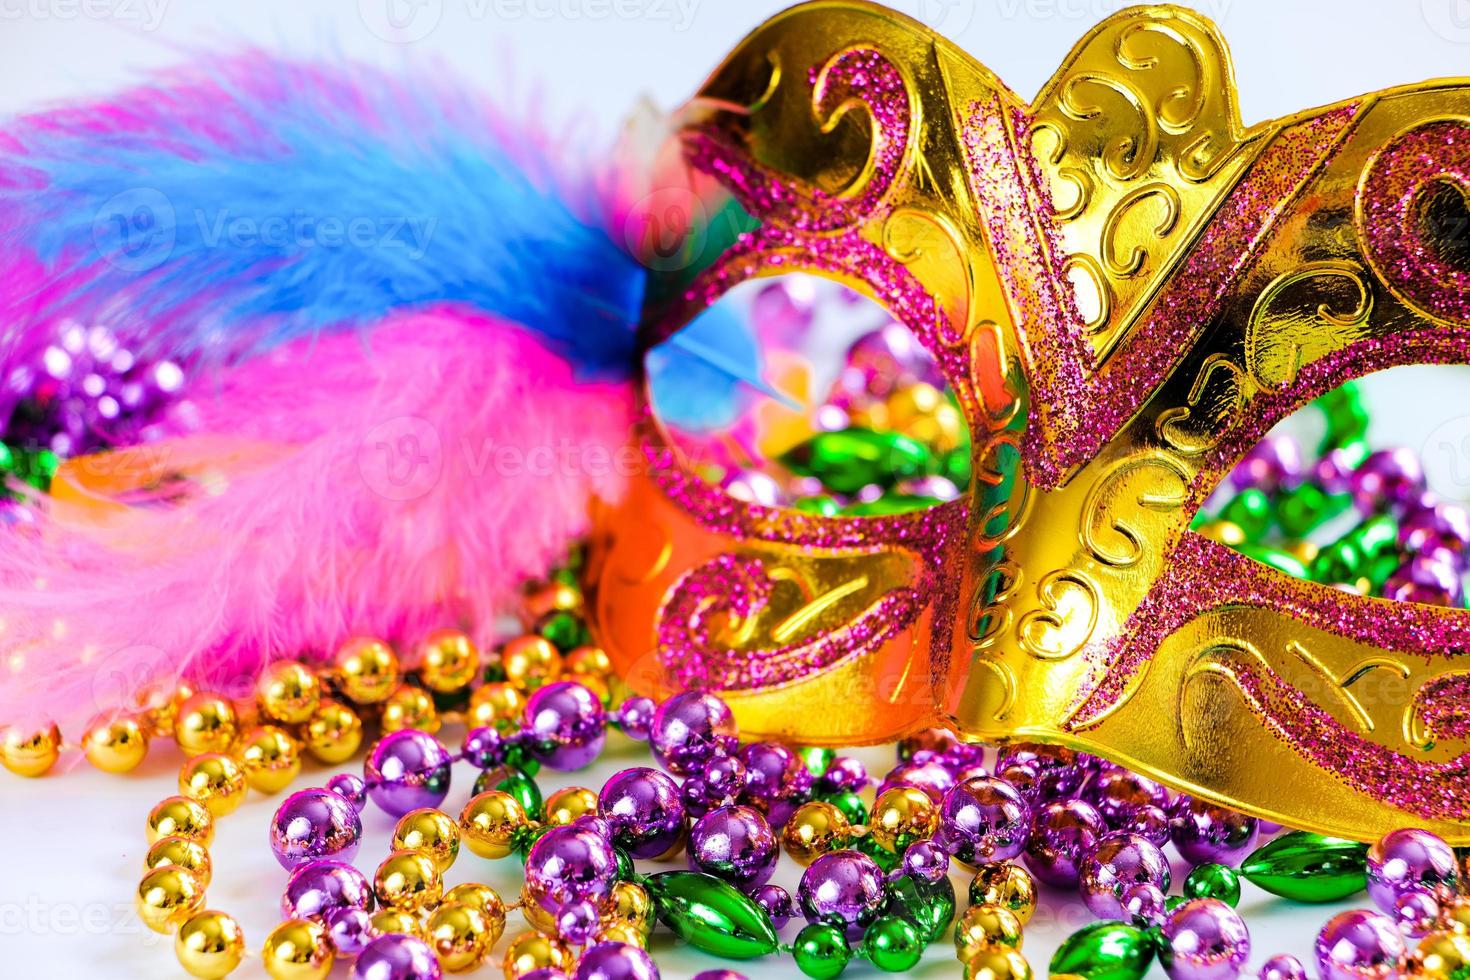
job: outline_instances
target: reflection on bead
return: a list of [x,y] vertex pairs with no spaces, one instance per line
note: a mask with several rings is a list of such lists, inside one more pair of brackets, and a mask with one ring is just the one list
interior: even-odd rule
[[445,892],[440,905],[463,904],[478,909],[483,915],[491,935],[487,947],[495,944],[503,932],[506,920],[506,908],[498,893],[488,886],[477,883],[463,883]]
[[551,794],[546,800],[544,806],[544,821],[552,825],[567,825],[582,815],[597,813],[598,799],[596,792],[586,787],[568,787]]
[[278,925],[267,938],[262,951],[263,966],[272,980],[325,980],[332,968],[334,955],[325,926],[320,922],[304,920],[289,920]]
[[38,777],[47,773],[59,757],[61,735],[55,724],[37,731],[28,733],[12,728],[0,732],[0,764],[13,773],[27,777]]
[[954,939],[958,958],[963,962],[969,962],[980,951],[998,946],[1019,950],[1022,945],[1022,920],[1010,910],[998,905],[972,905],[964,914],[955,926]]
[[354,756],[363,741],[363,724],[361,719],[352,709],[341,703],[333,700],[324,700],[318,706],[307,723],[303,732],[304,741],[309,752],[320,762],[330,765],[341,764]]
[[812,801],[799,806],[782,828],[782,843],[788,854],[800,865],[809,865],[819,857],[842,846],[851,828],[846,816],[829,802]]
[[468,686],[475,678],[479,665],[479,653],[473,641],[464,633],[452,630],[442,630],[430,634],[424,641],[417,655],[417,665],[422,683],[432,691],[447,694],[456,692]]
[[371,925],[374,932],[381,934],[402,934],[422,937],[424,926],[416,916],[402,909],[381,909],[371,916]]
[[356,638],[347,642],[336,654],[335,663],[341,689],[348,698],[358,704],[376,704],[382,702],[397,688],[400,677],[397,656],[387,644],[371,638]]
[[1019,952],[1001,947],[981,951],[965,964],[964,980],[1031,980],[1033,974],[1028,962]]
[[440,872],[447,871],[453,864],[459,852],[460,838],[458,827],[451,817],[437,809],[425,807],[411,811],[399,819],[393,835],[391,849],[396,850],[421,851],[431,856]]
[[1412,975],[1419,980],[1458,980],[1470,972],[1470,937],[1448,930],[1429,933],[1420,940],[1412,958]]
[[525,932],[512,939],[503,957],[503,968],[507,980],[517,980],[534,970],[549,969],[568,971],[574,962],[571,951],[560,941],[535,932]]
[[250,788],[268,794],[282,791],[290,785],[300,773],[302,764],[299,745],[289,733],[273,725],[264,725],[251,730],[245,734],[237,751],[240,764]]
[[159,803],[150,811],[147,821],[147,839],[151,844],[166,836],[179,836],[198,841],[207,846],[213,841],[213,819],[208,809],[196,800],[182,796],[168,797]]
[[205,888],[198,876],[188,868],[172,865],[156,868],[145,873],[136,891],[135,904],[140,920],[153,931],[166,934],[173,931],[185,920],[203,908]]
[[219,980],[233,971],[243,959],[245,951],[244,936],[239,924],[233,917],[218,911],[204,911],[193,916],[183,923],[175,937],[175,952],[180,964],[191,976],[205,980]]
[[507,683],[523,692],[529,692],[558,679],[562,671],[562,660],[560,652],[549,640],[539,635],[528,634],[507,642],[501,653],[501,664]]
[[263,716],[280,724],[303,724],[311,718],[320,701],[320,684],[311,669],[298,661],[277,661],[266,668],[257,683],[257,700]]
[[1023,925],[1030,919],[1035,910],[1037,898],[1035,881],[1029,873],[1017,865],[997,862],[979,866],[969,889],[969,898],[973,905],[997,905],[1014,913]]
[[632,926],[645,936],[652,932],[655,920],[654,908],[651,897],[643,887],[631,881],[620,881],[614,884],[605,917],[608,922],[622,922]]
[[426,925],[426,940],[436,953],[443,968],[451,972],[460,972],[472,969],[480,963],[496,938],[484,913],[472,905],[460,903],[442,903],[433,912]]
[[442,724],[431,695],[423,689],[409,684],[400,684],[383,703],[380,724],[383,731],[389,733],[412,729],[431,734],[438,732]]
[[146,758],[149,741],[148,736],[136,719],[125,716],[95,727],[84,736],[83,743],[86,758],[99,770],[110,773],[119,774],[133,770]]
[[374,891],[378,900],[384,907],[419,913],[438,904],[443,894],[442,878],[432,856],[416,851],[394,851],[380,864],[374,877]]
[[512,853],[516,832],[528,826],[528,817],[524,809],[516,798],[501,790],[489,790],[472,798],[462,811],[459,822],[460,829],[465,845],[479,857],[494,859],[502,858]]
[[207,848],[199,841],[180,836],[169,836],[160,838],[150,846],[144,861],[144,872],[160,867],[178,866],[194,872],[203,887],[208,887],[212,874],[211,860]]
[[201,693],[191,696],[180,708],[174,725],[174,737],[182,752],[191,756],[209,753],[223,753],[229,750],[237,734],[237,715],[231,703],[219,695],[208,693]]
[[875,801],[868,822],[869,835],[880,845],[898,853],[912,841],[930,838],[938,827],[939,811],[927,793],[914,787],[897,786],[881,792]]
[[181,769],[178,782],[180,793],[204,804],[215,817],[232,813],[243,801],[247,787],[244,771],[232,757],[221,753],[210,752],[186,761]]
[[518,730],[522,720],[526,701],[525,696],[518,688],[507,682],[491,682],[478,687],[471,697],[468,723],[473,727],[490,727],[504,734],[510,734]]

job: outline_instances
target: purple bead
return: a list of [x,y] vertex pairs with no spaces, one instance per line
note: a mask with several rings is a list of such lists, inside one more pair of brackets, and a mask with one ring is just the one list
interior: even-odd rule
[[944,796],[941,808],[941,832],[944,845],[952,856],[969,865],[1010,859],[1019,855],[1026,846],[1030,822],[1030,809],[1026,802],[1010,784],[990,776],[967,780],[955,786]]
[[1126,914],[1126,919],[1139,928],[1147,928],[1160,925],[1166,913],[1166,897],[1159,887],[1151,883],[1133,884],[1125,889],[1119,899],[1122,908]]
[[617,859],[611,841],[585,828],[574,826],[552,827],[537,839],[528,853],[525,869],[525,883],[530,896],[548,911],[558,915],[569,904],[586,901],[599,904],[609,896],[616,875]]
[[437,956],[423,940],[402,934],[385,934],[372,941],[360,952],[351,974],[353,980],[441,980],[442,972]]
[[1383,595],[1391,599],[1445,607],[1456,607],[1463,604],[1464,596],[1461,567],[1451,561],[1445,551],[1414,556],[1392,573],[1385,582]]
[[1058,798],[1071,796],[1079,789],[1086,774],[1084,769],[1077,765],[1077,753],[1073,750],[1058,746],[1022,743],[1006,747],[1001,751],[997,764],[997,770],[1015,763],[1027,765],[1035,772],[1040,797]]
[[1169,976],[1175,980],[1236,980],[1248,959],[1251,946],[1249,933],[1243,919],[1227,904],[1214,898],[1201,898],[1184,902],[1166,916],[1162,929],[1165,942],[1161,950],[1161,962]]
[[815,284],[808,276],[794,275],[780,278],[761,286],[751,301],[750,318],[760,337],[765,338],[769,347],[790,348],[800,342],[815,320],[818,306]]
[[366,807],[368,801],[366,784],[362,777],[354,773],[343,773],[332,776],[326,783],[325,789],[341,797],[349,802],[358,813],[362,812]]
[[745,796],[750,800],[757,800],[767,804],[788,795],[800,779],[799,773],[806,770],[801,758],[787,746],[774,742],[754,742],[741,747],[739,755],[745,767]]
[[691,819],[698,819],[725,800],[719,794],[712,792],[701,776],[692,776],[685,779],[680,786],[680,799],[684,807],[686,815]]
[[937,805],[943,801],[947,793],[955,787],[956,781],[950,770],[935,758],[924,761],[911,761],[897,766],[886,775],[878,791],[879,795],[885,790],[895,787],[909,787],[923,790]]
[[353,866],[342,861],[328,860],[315,860],[300,865],[290,875],[281,903],[282,914],[285,919],[314,919],[338,909],[353,908],[371,912],[375,906],[372,887],[365,875]]
[[577,964],[574,980],[659,980],[659,971],[648,953],[639,947],[619,942],[602,942],[591,946],[582,953]]
[[736,469],[728,473],[721,482],[722,487],[728,495],[738,500],[767,507],[781,507],[787,503],[787,492],[771,475],[759,471]]
[[354,907],[334,908],[323,917],[331,943],[337,955],[350,958],[359,954],[377,935],[372,926],[370,912],[362,908]]
[[1115,831],[1101,837],[1096,846],[1083,862],[1079,885],[1084,902],[1092,913],[1100,919],[1129,919],[1130,915],[1121,903],[1121,897],[1129,887],[1140,884],[1150,884],[1166,892],[1171,880],[1169,864],[1160,848],[1141,836]]
[[1284,435],[1268,435],[1253,447],[1231,471],[1230,480],[1238,490],[1257,488],[1270,493],[1293,486],[1300,481],[1304,468],[1301,450],[1295,439]]
[[870,782],[866,768],[858,759],[843,756],[835,758],[817,782],[819,791],[823,793],[859,792],[867,787]]
[[749,978],[737,971],[725,969],[714,969],[702,971],[694,975],[693,980],[749,980]]
[[725,739],[735,737],[738,732],[733,713],[724,701],[708,693],[692,691],[674,695],[663,702],[654,715],[649,738],[655,757],[670,771],[679,775],[690,775],[700,770],[713,756]]
[[364,774],[371,800],[382,810],[392,816],[399,817],[415,809],[439,806],[447,795],[450,785],[452,758],[446,748],[434,737],[419,730],[406,729],[390,733],[378,741],[364,764]]
[[1390,832],[1370,847],[1367,853],[1367,887],[1370,898],[1381,911],[1393,913],[1398,899],[1403,894],[1414,892],[1432,893],[1442,885],[1453,885],[1458,874],[1454,852],[1441,838],[1425,830],[1401,829]]
[[912,843],[904,850],[901,863],[903,871],[915,879],[932,883],[936,882],[948,875],[950,864],[949,854],[933,841],[920,840]]
[[744,791],[746,780],[746,767],[739,757],[722,753],[713,758],[704,768],[701,774],[701,778],[714,801],[723,802],[735,799]]
[[1146,805],[1135,809],[1123,816],[1118,822],[1116,829],[1140,835],[1162,849],[1171,839],[1171,827],[1170,818],[1164,810],[1156,806]]
[[532,754],[545,765],[558,771],[571,771],[585,767],[597,758],[605,741],[606,719],[601,701],[590,689],[575,681],[558,681],[539,688],[529,697],[524,711],[525,729],[529,736]]
[[1391,920],[1382,914],[1365,910],[1351,910],[1340,913],[1329,920],[1317,937],[1314,949],[1320,976],[1325,980],[1386,980],[1400,975],[1405,968],[1407,953],[1405,941],[1395,929]]
[[636,859],[657,858],[671,851],[680,841],[684,831],[684,809],[680,796],[680,788],[667,774],[651,768],[637,767],[622,770],[606,782],[599,794],[599,814],[608,822],[614,841]]
[[781,930],[794,915],[796,910],[792,897],[786,889],[778,885],[766,884],[755,890],[751,897],[771,918],[774,928]]
[[269,832],[271,848],[282,867],[291,870],[308,861],[320,858],[337,857],[349,862],[356,854],[360,843],[362,829],[360,817],[353,805],[341,796],[323,789],[313,788],[294,793],[281,803],[273,816]]
[[564,906],[556,918],[557,933],[568,942],[574,945],[584,945],[591,939],[599,924],[597,905],[584,900],[572,902]]
[[1080,877],[1080,866],[1086,855],[1092,851],[1099,837],[1106,832],[1106,825],[1094,807],[1084,801],[1075,799],[1046,804],[1035,811],[1032,819],[1031,832],[1026,851],[1026,864],[1038,878],[1050,884],[1066,888],[1076,887]]
[[884,874],[872,858],[855,850],[841,850],[818,857],[803,873],[798,888],[798,898],[803,914],[810,923],[826,923],[845,928],[850,938],[859,934],[877,916],[884,899]]
[[1421,891],[1410,891],[1399,895],[1390,914],[1402,933],[1415,937],[1421,937],[1436,927],[1441,910],[1439,901],[1430,893]]
[[1470,511],[1459,504],[1440,502],[1427,507],[1416,508],[1407,514],[1399,526],[1399,546],[1408,554],[1439,554],[1449,556],[1452,562],[1464,569],[1470,554]]
[[776,837],[764,816],[750,806],[726,805],[713,810],[699,819],[691,828],[687,858],[690,869],[717,876],[729,882],[742,891],[748,891],[766,883],[775,869],[779,854],[779,847]]
[[507,745],[504,738],[499,731],[494,728],[486,726],[473,729],[466,733],[462,746],[462,756],[470,765],[482,770],[494,768],[504,763]]
[[521,975],[520,980],[572,980],[564,971],[551,967],[542,967]]
[[1279,954],[1267,960],[1262,966],[1259,973],[1259,980],[1308,980],[1308,976],[1305,968],[1297,957],[1287,954]]
[[1352,474],[1350,487],[1354,502],[1360,512],[1369,515],[1386,510],[1393,510],[1418,497],[1424,489],[1425,480],[1421,462],[1414,452],[1405,448],[1373,451]]
[[1175,804],[1171,818],[1171,836],[1180,855],[1192,865],[1216,863],[1234,866],[1252,850],[1258,835],[1258,822],[1255,818],[1201,799],[1182,797]]
[[625,735],[634,740],[642,741],[648,738],[657,706],[651,698],[640,696],[634,696],[625,700],[618,710],[618,724]]
[[1122,768],[1113,768],[1100,774],[1088,790],[1087,795],[1105,821],[1114,829],[1121,829],[1128,815],[1141,806],[1167,807],[1169,803],[1167,791],[1157,782]]

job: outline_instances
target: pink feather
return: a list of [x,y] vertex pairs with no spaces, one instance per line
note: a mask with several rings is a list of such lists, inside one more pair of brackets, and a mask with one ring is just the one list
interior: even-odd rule
[[52,720],[70,728],[132,706],[139,691],[165,689],[181,678],[239,690],[272,657],[323,655],[353,635],[367,634],[410,646],[433,628],[467,628],[482,644],[494,638],[496,617],[512,608],[522,582],[545,571],[587,527],[589,497],[615,498],[621,488],[632,407],[629,385],[574,383],[571,368],[526,331],[479,314],[444,309],[395,315],[365,333],[301,339],[220,374],[174,416],[178,436],[149,449],[164,461],[204,441],[222,452],[208,479],[172,501],[165,486],[111,520],[44,497],[41,532],[9,535],[0,553],[0,606],[9,671],[0,687],[0,719],[23,726]]

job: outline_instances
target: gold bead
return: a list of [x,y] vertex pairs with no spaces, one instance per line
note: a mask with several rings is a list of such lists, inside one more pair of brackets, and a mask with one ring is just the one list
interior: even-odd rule
[[131,717],[123,717],[96,726],[87,732],[83,740],[84,751],[88,760],[100,771],[117,774],[125,773],[134,769],[146,758],[149,741],[148,735],[136,719]]
[[246,733],[238,750],[240,764],[250,787],[263,793],[276,793],[290,786],[302,770],[302,762],[299,743],[286,731],[273,725],[263,725]]
[[321,686],[314,672],[301,662],[287,660],[274,662],[265,669],[257,684],[257,699],[262,716],[280,724],[304,724],[311,718],[321,700]]
[[810,801],[797,808],[782,828],[782,842],[789,855],[802,866],[809,865],[817,858],[837,848],[850,832],[850,825],[845,815],[832,804],[821,801]]
[[174,738],[183,752],[190,756],[228,751],[236,737],[238,729],[237,715],[232,704],[224,698],[209,692],[192,695],[180,708],[174,726]]
[[161,837],[151,845],[145,857],[144,866],[145,872],[161,867],[178,866],[194,872],[203,887],[208,888],[212,875],[212,865],[209,853],[205,845],[196,840],[179,836]]
[[423,924],[416,916],[406,911],[397,909],[381,909],[372,915],[370,921],[373,931],[378,934],[401,934],[423,938],[424,929]]
[[456,692],[466,687],[474,680],[479,668],[479,652],[470,637],[460,631],[442,630],[430,634],[424,641],[419,651],[417,660],[419,675],[424,686],[436,692],[447,694]]
[[946,453],[958,447],[964,430],[962,416],[940,390],[923,382],[899,388],[883,402],[887,418],[886,427],[924,443],[935,453]]
[[562,659],[558,650],[550,641],[539,635],[528,634],[507,642],[501,653],[502,668],[508,683],[523,692],[532,691],[559,678],[562,671]]
[[1022,922],[1011,910],[997,905],[972,905],[963,915],[955,927],[954,940],[958,958],[963,962],[969,962],[979,951],[1000,947],[1019,950],[1022,944]]
[[1441,905],[1440,920],[1441,927],[1461,934],[1470,934],[1470,898],[1458,897]]
[[151,845],[163,837],[178,836],[197,841],[206,846],[212,842],[214,829],[212,815],[206,807],[196,800],[183,796],[175,796],[164,799],[151,810],[147,822],[147,839]]
[[527,621],[534,622],[553,612],[564,611],[576,611],[582,608],[583,600],[582,593],[576,586],[561,582],[547,582],[527,592],[524,605]]
[[514,733],[521,725],[526,701],[524,694],[511,684],[504,682],[491,682],[481,686],[472,693],[469,715],[471,727],[492,727],[504,734]]
[[205,980],[219,980],[235,970],[243,959],[245,952],[244,936],[238,921],[224,913],[216,911],[203,911],[193,916],[183,923],[175,937],[175,952],[180,964],[191,976]]
[[267,936],[262,953],[263,966],[272,980],[325,980],[333,967],[334,953],[325,926],[317,921],[299,919],[282,922]]
[[465,845],[476,855],[484,858],[495,859],[506,857],[513,851],[513,839],[517,831],[529,825],[527,814],[516,798],[501,790],[489,790],[474,797],[465,806],[459,819],[460,832]]
[[612,663],[607,653],[601,647],[591,646],[582,646],[569,651],[564,658],[565,673],[572,679],[578,680],[588,676],[605,679],[613,673]]
[[875,800],[868,824],[869,834],[881,846],[896,853],[910,841],[932,837],[939,824],[939,809],[925,792],[914,787],[898,786],[884,791]]
[[421,808],[412,811],[401,817],[396,825],[391,844],[391,850],[421,851],[429,855],[440,872],[447,871],[454,863],[459,852],[460,836],[458,827],[454,820],[442,811],[432,808]]
[[1029,872],[1017,865],[1000,862],[979,865],[969,892],[973,904],[999,906],[1013,913],[1023,926],[1028,922],[1035,910],[1037,898],[1035,882]]
[[145,872],[134,897],[139,918],[153,931],[165,934],[174,930],[185,920],[203,908],[205,888],[194,871],[179,866],[164,866]]
[[307,750],[320,762],[330,765],[335,765],[346,761],[354,755],[360,746],[363,738],[363,723],[357,713],[342,703],[332,700],[322,700],[306,725],[303,734]]
[[494,941],[489,924],[484,914],[472,905],[460,903],[443,903],[430,915],[426,928],[427,941],[435,951],[443,969],[450,972],[462,972],[475,968],[483,959]]
[[604,922],[600,924],[594,936],[594,942],[620,942],[646,949],[649,934],[630,923],[617,921],[615,922]]
[[654,910],[651,898],[643,887],[633,882],[619,880],[613,887],[604,920],[605,924],[620,922],[633,926],[646,936],[651,932],[654,924]]
[[551,794],[546,800],[544,806],[545,822],[554,825],[566,825],[583,815],[596,813],[598,808],[598,796],[593,790],[583,787],[566,787]]
[[1470,971],[1470,937],[1450,930],[1429,932],[1420,941],[1413,955],[1413,968],[1410,975],[1423,980],[1449,980],[1466,976]]
[[0,735],[0,764],[13,773],[26,777],[38,777],[47,773],[59,758],[61,735],[56,725],[50,725],[38,731],[28,733],[14,728],[5,729]]
[[1221,520],[1215,520],[1200,526],[1197,531],[1205,538],[1230,547],[1234,547],[1246,543],[1246,536],[1243,529],[1233,522]]
[[392,853],[380,864],[374,877],[374,891],[380,903],[385,907],[417,914],[438,904],[443,894],[442,878],[432,857],[421,851],[399,851]]
[[556,918],[554,914],[541,905],[535,896],[530,893],[529,886],[523,885],[519,896],[521,913],[525,921],[533,930],[548,935],[556,935],[558,931]]
[[1028,962],[1018,951],[1002,947],[995,947],[987,950],[978,951],[975,956],[965,963],[964,980],[1031,980],[1033,974]]
[[186,761],[181,769],[178,782],[181,794],[203,803],[215,817],[225,815],[234,811],[244,799],[247,786],[244,771],[232,757],[219,753],[207,753]]
[[1285,550],[1309,567],[1316,559],[1320,550],[1319,546],[1310,541],[1302,540],[1289,545]]
[[432,734],[439,730],[441,723],[431,695],[423,689],[409,684],[402,684],[384,701],[380,723],[384,733],[408,729],[416,729]]
[[489,945],[493,946],[501,936],[505,927],[507,911],[503,901],[497,892],[487,885],[476,883],[463,883],[447,891],[443,897],[442,904],[447,905],[453,903],[465,904],[479,909],[485,917],[492,934]]
[[349,641],[337,652],[335,662],[342,691],[351,700],[359,704],[374,704],[382,702],[397,688],[400,679],[398,657],[386,643],[368,638],[358,638]]
[[543,969],[553,969],[565,972],[572,967],[573,957],[568,947],[559,940],[534,932],[525,932],[512,939],[504,955],[503,968],[507,980],[515,980],[534,970]]

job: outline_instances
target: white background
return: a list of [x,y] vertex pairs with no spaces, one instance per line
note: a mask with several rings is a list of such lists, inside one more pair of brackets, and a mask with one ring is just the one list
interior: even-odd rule
[[[784,4],[770,0],[255,0],[243,4],[196,0],[0,0],[0,111],[10,112],[109,89],[194,53],[250,43],[312,57],[350,57],[459,75],[468,84],[517,100],[538,91],[554,109],[549,116],[610,131],[640,96],[668,108],[687,96],[742,35]],[[131,893],[144,849],[143,817],[153,802],[172,792],[179,758],[163,746],[131,777],[107,777],[85,768],[28,783],[0,771],[0,978],[143,978],[179,976],[168,941],[143,929],[131,912]],[[1193,5],[1221,23],[1233,50],[1246,123],[1391,85],[1470,72],[1470,1],[1446,0],[1204,0]],[[898,7],[939,27],[1026,96],[1036,91],[1076,38],[1119,3],[1108,0],[901,0]],[[1470,420],[1464,413],[1464,373],[1420,368],[1374,379],[1368,387],[1377,412],[1374,441],[1424,450],[1437,490],[1463,498],[1470,489]],[[269,855],[265,828],[275,802],[256,795],[220,826],[210,903],[239,917],[255,950],[274,921],[284,874]],[[1311,939],[1330,910],[1296,908],[1249,890],[1241,908],[1251,926],[1259,963],[1277,950],[1308,955]],[[1041,911],[1026,934],[1026,954],[1041,974],[1058,940],[1088,920],[1080,905],[1057,899]],[[517,863],[491,866],[467,854],[450,874],[451,882],[480,878],[514,893]],[[665,935],[654,948],[666,978],[723,965],[710,958],[673,948]],[[360,864],[369,871],[385,850],[392,822],[370,812]],[[933,947],[919,975],[958,976],[948,942]],[[642,757],[628,745],[578,781],[596,787],[613,766],[633,764]],[[797,975],[788,960],[748,965],[751,976]],[[455,813],[469,793],[463,770],[447,805]],[[887,749],[861,753],[877,770],[886,764]],[[328,774],[317,769],[297,785],[320,784]],[[795,887],[788,861],[778,881]],[[239,976],[263,976],[254,961]]]

